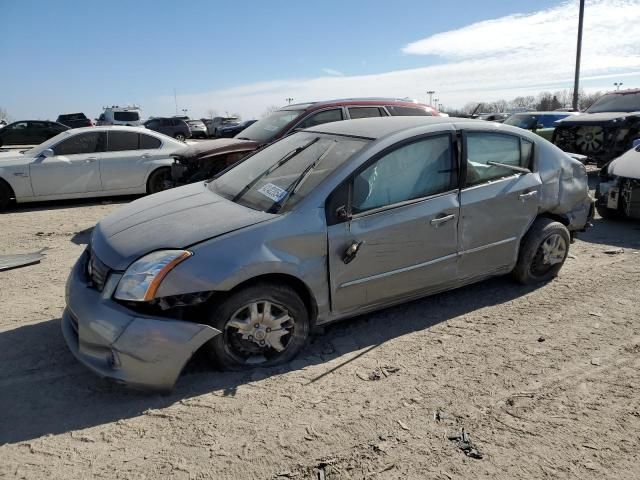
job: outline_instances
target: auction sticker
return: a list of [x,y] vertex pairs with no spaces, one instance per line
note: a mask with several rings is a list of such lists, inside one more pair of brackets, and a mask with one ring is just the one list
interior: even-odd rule
[[271,183],[267,183],[261,187],[258,191],[275,202],[279,202],[281,200],[286,196],[287,192],[283,189]]

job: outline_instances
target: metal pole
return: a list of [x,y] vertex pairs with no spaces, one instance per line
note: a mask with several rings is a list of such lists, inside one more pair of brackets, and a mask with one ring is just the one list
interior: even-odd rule
[[578,29],[577,48],[576,57],[575,76],[573,96],[573,109],[576,110],[578,109],[579,81],[580,72],[581,56],[582,42],[583,26],[584,12],[585,0],[580,0],[579,13],[579,22]]
[[288,103],[289,106],[291,103],[294,99],[290,97],[289,97],[285,99]]
[[435,91],[431,90],[430,90],[426,92],[429,96],[429,104],[431,107],[432,103],[432,98],[434,93],[435,95]]

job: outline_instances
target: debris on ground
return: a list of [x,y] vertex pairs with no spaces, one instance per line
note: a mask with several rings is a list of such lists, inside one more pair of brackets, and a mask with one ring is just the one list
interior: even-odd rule
[[375,381],[380,380],[398,372],[400,369],[399,367],[387,366],[378,367],[371,372],[367,375],[362,374],[358,372],[356,374],[361,380],[370,381]]
[[602,314],[598,312],[592,311],[588,312],[589,315],[598,317],[602,317]]
[[541,336],[536,340],[541,343],[545,341],[546,340],[544,336]]
[[615,255],[624,253],[624,249],[622,248],[616,248],[612,249],[609,249],[602,252],[608,255]]
[[397,420],[397,422],[402,429],[406,431],[409,431],[410,429],[405,423],[400,420]]
[[33,265],[39,263],[45,256],[43,252],[48,248],[44,248],[36,252],[24,254],[0,255],[0,271],[8,270],[25,266]]
[[597,358],[592,358],[590,364],[596,366],[600,366],[601,364],[600,358],[599,358],[595,357]]
[[450,440],[456,442],[457,446],[464,452],[466,456],[476,459],[482,459],[483,455],[475,446],[472,442],[467,432],[462,428],[459,434],[451,435],[447,438]]

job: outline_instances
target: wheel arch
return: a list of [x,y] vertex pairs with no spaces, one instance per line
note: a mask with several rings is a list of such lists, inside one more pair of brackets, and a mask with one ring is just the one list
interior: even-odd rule
[[163,165],[162,164],[158,165],[152,165],[147,176],[145,181],[145,185],[146,193],[150,195],[149,186],[149,182],[152,176],[157,172],[164,169],[171,171],[171,166],[167,165]]
[[10,199],[16,201],[16,195],[14,190],[11,184],[1,176],[0,177],[0,184],[6,185],[6,186],[9,190],[10,195]]

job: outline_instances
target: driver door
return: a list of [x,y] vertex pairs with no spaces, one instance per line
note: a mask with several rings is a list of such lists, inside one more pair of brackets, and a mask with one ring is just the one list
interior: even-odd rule
[[[457,274],[457,228],[459,212],[457,164],[450,134],[419,138],[399,144],[384,152],[358,172],[344,185],[334,192],[327,204],[328,214],[328,245],[332,310],[337,314],[354,312],[363,308],[385,304],[455,283]],[[334,214],[336,207],[347,203],[346,219],[338,219]],[[357,244],[357,251],[350,258],[349,248]]]
[[104,149],[105,133],[101,132],[88,132],[70,136],[53,147],[54,156],[50,157],[39,156],[31,163],[29,168],[32,186],[35,196],[50,196],[63,197],[71,194],[99,192],[101,188],[99,161],[101,153]]

